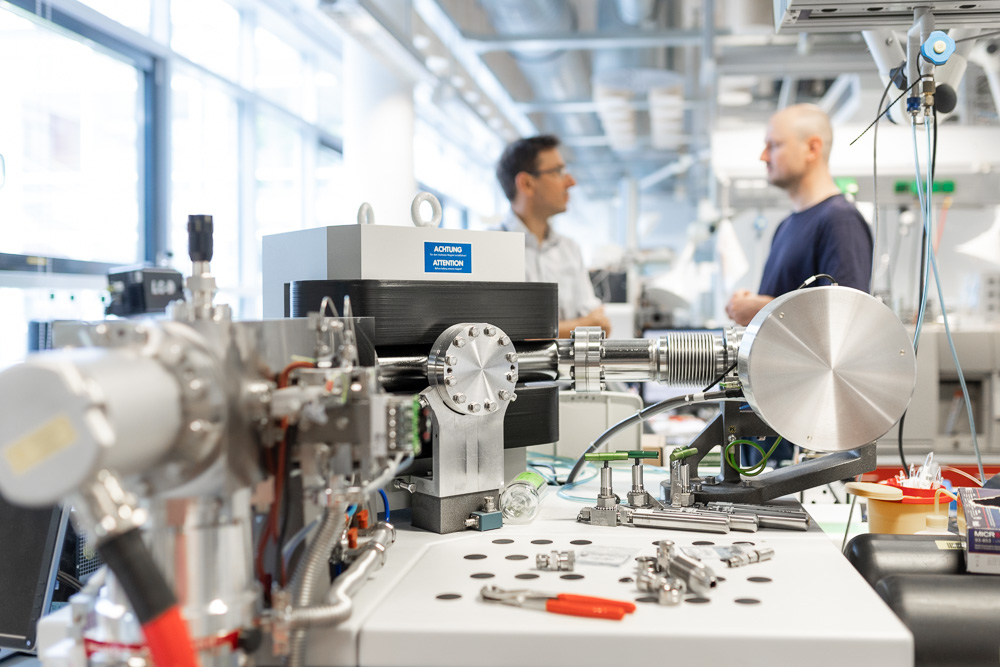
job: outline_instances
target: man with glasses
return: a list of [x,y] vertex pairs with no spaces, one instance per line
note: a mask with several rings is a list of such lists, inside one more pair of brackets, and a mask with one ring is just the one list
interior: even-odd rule
[[497,178],[512,207],[501,224],[502,230],[525,233],[525,279],[530,282],[553,282],[558,284],[559,338],[568,338],[572,330],[580,326],[599,326],[610,334],[610,324],[600,300],[596,297],[578,245],[573,240],[556,232],[550,225],[550,217],[566,211],[569,199],[569,189],[576,184],[558,149],[559,139],[551,134],[517,140],[506,147],[496,167]]

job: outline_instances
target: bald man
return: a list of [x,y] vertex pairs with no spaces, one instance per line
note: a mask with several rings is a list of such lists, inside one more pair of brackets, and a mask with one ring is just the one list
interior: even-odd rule
[[[735,293],[726,307],[727,315],[745,327],[758,311],[776,297],[796,289],[812,276],[827,274],[841,285],[868,292],[871,272],[872,238],[868,224],[854,206],[841,195],[830,174],[829,159],[833,136],[829,117],[818,106],[801,104],[789,107],[773,115],[769,122],[761,160],[767,164],[768,182],[786,191],[793,205],[793,213],[780,223],[775,233],[757,295],[743,289]],[[824,279],[814,284],[829,284]]]

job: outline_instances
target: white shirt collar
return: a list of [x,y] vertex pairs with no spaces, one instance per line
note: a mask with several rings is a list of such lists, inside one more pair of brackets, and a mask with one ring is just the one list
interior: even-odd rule
[[557,245],[562,237],[555,230],[550,223],[548,233],[545,239],[540,243],[534,233],[531,232],[517,214],[510,208],[500,225],[507,231],[518,232],[525,234],[525,241],[526,245],[536,248],[547,248]]

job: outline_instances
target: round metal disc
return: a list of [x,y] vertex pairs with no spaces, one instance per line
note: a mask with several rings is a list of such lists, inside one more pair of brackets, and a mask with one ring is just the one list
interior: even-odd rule
[[778,297],[762,309],[747,326],[739,348],[738,371],[748,402],[760,418],[788,441],[808,449],[829,452],[857,448],[881,437],[899,420],[909,403],[915,385],[916,367],[912,342],[904,326],[890,310],[868,294],[849,288],[836,286],[800,290]]
[[515,385],[518,379],[516,351],[508,336],[496,326],[485,323],[465,323],[454,325],[441,334],[428,356],[428,378],[431,385],[436,387],[443,401],[453,410],[462,414],[483,415],[498,411],[514,398]]

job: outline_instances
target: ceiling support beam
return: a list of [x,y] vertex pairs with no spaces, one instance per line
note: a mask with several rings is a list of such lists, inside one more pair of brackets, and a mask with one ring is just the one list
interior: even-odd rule
[[[471,50],[481,53],[500,51],[527,52],[566,50],[630,49],[673,47],[690,45],[697,46],[703,43],[704,36],[702,30],[664,30],[660,31],[622,31],[559,33],[543,32],[509,36],[481,35],[462,33]],[[727,30],[717,34],[728,34]]]

